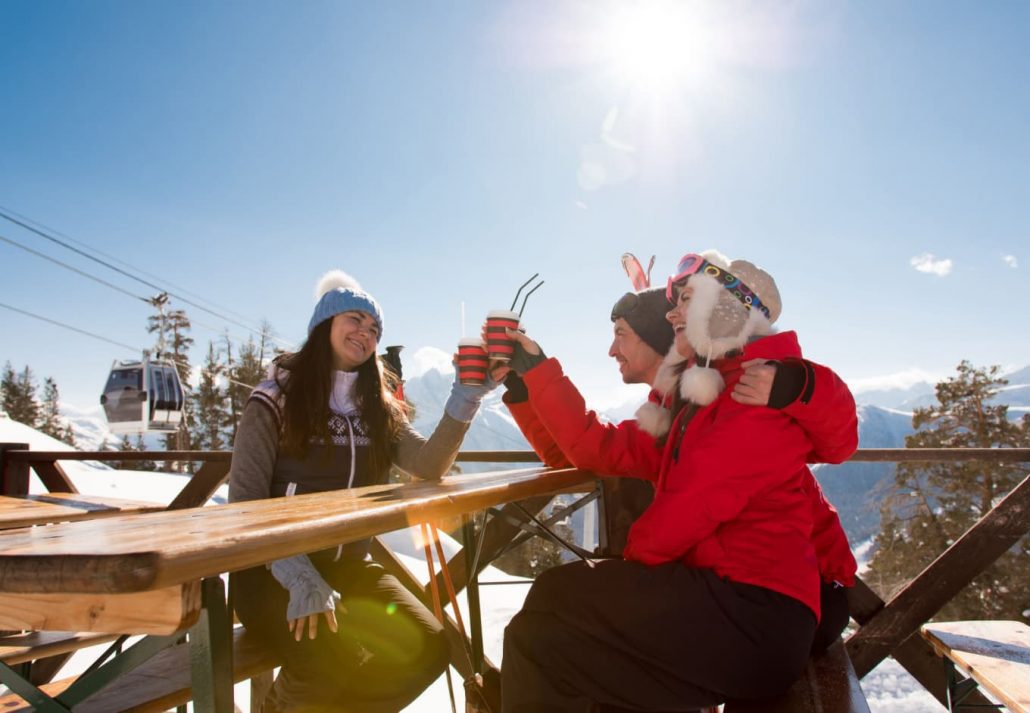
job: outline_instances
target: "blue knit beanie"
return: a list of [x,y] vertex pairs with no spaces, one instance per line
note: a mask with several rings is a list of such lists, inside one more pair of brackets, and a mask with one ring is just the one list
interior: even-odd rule
[[346,311],[359,311],[370,315],[375,321],[379,330],[379,340],[383,336],[383,318],[381,308],[373,297],[362,289],[359,283],[351,276],[341,270],[334,270],[325,274],[319,281],[315,294],[319,298],[308,326],[308,336],[322,322]]

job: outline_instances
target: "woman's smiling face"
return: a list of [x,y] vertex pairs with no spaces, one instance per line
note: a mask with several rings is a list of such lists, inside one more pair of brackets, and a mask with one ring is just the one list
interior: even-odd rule
[[353,371],[375,354],[379,336],[379,329],[375,319],[369,314],[359,311],[347,311],[333,316],[330,333],[330,344],[332,349],[334,370]]
[[666,313],[666,318],[672,326],[674,331],[674,345],[680,356],[688,359],[694,356],[695,351],[688,341],[685,329],[687,321],[687,311],[693,291],[689,283],[679,288],[674,287],[674,293],[675,305]]

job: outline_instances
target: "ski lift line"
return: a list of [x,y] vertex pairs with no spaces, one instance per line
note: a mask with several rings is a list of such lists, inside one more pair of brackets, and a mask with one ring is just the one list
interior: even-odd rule
[[[235,380],[221,373],[221,376],[227,381],[235,385],[252,389],[256,388],[256,385],[248,384]],[[176,360],[177,359],[168,358],[167,360],[182,368],[188,372],[192,368],[190,364]]]
[[163,289],[159,286],[108,263],[48,234],[41,230],[13,217],[0,209],[0,217],[1,217],[80,255],[160,292],[164,292],[182,302],[202,310],[218,318],[241,327],[255,334],[260,334],[260,330],[225,316],[181,296]]
[[132,293],[120,287],[65,263],[6,237],[0,234],[0,240],[60,266],[117,291],[134,298],[149,303],[148,299]]
[[[156,280],[161,280],[161,277],[124,261],[117,257],[96,248],[82,241],[76,239],[62,232],[4,206],[0,205],[0,216],[5,212],[15,216],[22,220],[50,233],[90,250],[112,261]],[[210,305],[245,320],[249,318],[248,317],[216,303],[204,297],[171,282],[166,283],[185,294],[190,295]]]
[[[131,352],[138,353],[143,350],[135,346],[128,345],[64,323],[23,310],[19,308],[0,302],[0,307],[5,308],[10,310],[35,319],[46,322],[59,327],[126,349]],[[240,386],[253,389],[254,385],[244,383],[225,377],[227,381]],[[184,362],[169,360],[174,362],[179,366],[185,369],[189,369],[190,365]]]
[[0,307],[2,307],[21,314],[85,335],[116,346],[122,347],[134,352],[138,352],[139,348],[122,343],[57,321],[0,302]]

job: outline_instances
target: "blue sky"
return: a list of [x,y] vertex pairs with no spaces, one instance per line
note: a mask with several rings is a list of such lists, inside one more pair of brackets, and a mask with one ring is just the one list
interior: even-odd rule
[[[546,281],[525,310],[527,328],[598,404],[615,398],[618,373],[607,355],[610,305],[630,286],[618,263],[623,251],[656,258],[655,280],[662,283],[681,254],[711,248],[761,264],[776,278],[785,303],[780,328],[798,330],[805,352],[855,383],[916,369],[943,376],[964,358],[979,364],[1026,365],[1030,360],[1030,319],[1022,306],[1030,244],[1030,5],[1020,2],[651,2],[104,2],[4,1],[0,12],[0,205],[157,277],[146,279],[273,327],[284,341],[302,341],[318,276],[332,267],[353,273],[384,305],[385,343],[450,350],[461,334],[461,303],[470,334],[488,310],[509,305],[518,285],[536,271]],[[146,305],[0,240],[0,302],[128,345],[149,346]],[[83,406],[95,403],[111,361],[133,353],[0,307],[0,360],[56,379],[65,400]],[[0,219],[0,235],[146,297],[153,291]],[[181,303],[194,319],[195,363],[225,323]]]

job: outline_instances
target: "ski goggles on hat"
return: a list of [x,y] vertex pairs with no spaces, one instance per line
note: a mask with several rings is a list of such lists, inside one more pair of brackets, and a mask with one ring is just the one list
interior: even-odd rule
[[666,297],[670,303],[674,303],[673,285],[697,273],[708,275],[714,278],[748,309],[759,309],[768,319],[769,311],[752,289],[730,272],[713,264],[697,254],[686,254],[679,262],[676,274],[668,278]]

